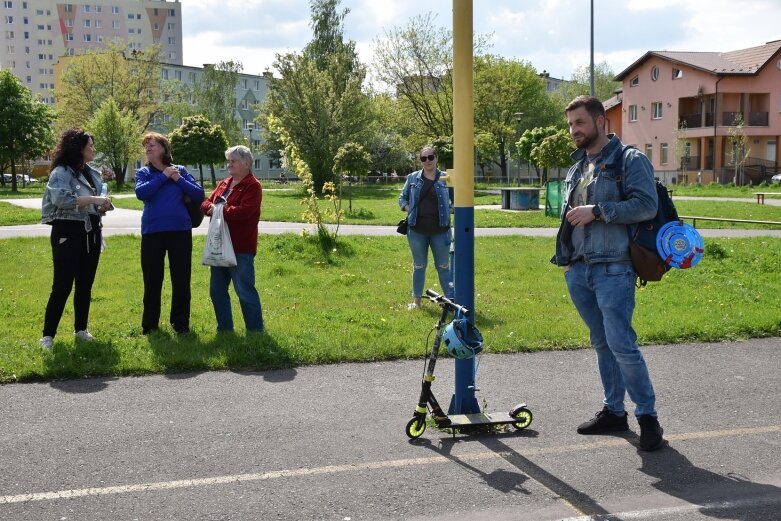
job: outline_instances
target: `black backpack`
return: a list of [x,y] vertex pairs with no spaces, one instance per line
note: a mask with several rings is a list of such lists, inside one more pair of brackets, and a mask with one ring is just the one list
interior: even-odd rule
[[[657,237],[660,229],[667,223],[680,220],[675,206],[666,187],[656,179],[655,184],[658,200],[657,212],[654,218],[636,224],[635,232],[632,236],[629,225],[626,232],[630,235],[630,255],[632,259],[632,263],[640,281],[640,286],[645,286],[648,281],[660,281],[664,274],[672,267],[658,254],[657,245]],[[627,149],[636,147],[625,146],[622,152],[621,173],[616,177],[621,198],[624,201],[623,178],[627,160],[626,153]]]

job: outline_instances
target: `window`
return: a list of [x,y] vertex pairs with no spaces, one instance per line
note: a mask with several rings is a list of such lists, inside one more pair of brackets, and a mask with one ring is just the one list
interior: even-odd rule
[[175,28],[175,24],[173,23],[168,23],[167,25],[167,29],[170,30],[174,30]]
[[5,37],[8,39],[13,39],[14,37],[14,31],[6,31],[5,33]]
[[153,10],[153,14],[154,16],[158,16],[159,14],[159,10],[158,8],[154,8]]
[[174,70],[174,75],[175,79],[181,81],[182,77],[182,72],[178,70],[176,70],[175,72]]
[[23,23],[24,25],[28,25],[29,23],[29,18],[25,16],[24,18],[23,16]]
[[661,119],[662,117],[662,102],[653,102],[652,105],[652,119]]
[[134,18],[134,14],[130,13],[127,16],[129,20],[133,20]]
[[115,29],[120,29],[120,22],[116,20],[114,21],[112,21],[112,28]]
[[174,37],[168,37],[168,39],[167,40],[169,45],[174,45],[176,42],[176,38]]
[[129,28],[128,31],[129,34],[135,34],[136,31],[135,28]]
[[100,13],[102,12],[102,6],[98,5],[97,4],[94,8],[95,12]]
[[96,40],[98,43],[102,43],[103,41],[103,35],[98,34],[97,36],[96,34]]
[[651,144],[646,144],[645,147],[645,154],[649,160],[653,163],[653,145]]
[[12,16],[5,16],[5,23],[8,24],[13,24],[14,20],[14,17]]
[[83,5],[83,12],[85,13],[89,13],[92,6],[84,4],[86,5]]
[[102,20],[95,20],[95,28],[102,28]]
[[632,122],[637,121],[637,105],[630,105],[629,108],[629,121]]
[[668,153],[669,148],[667,143],[662,143],[660,146],[660,164],[664,165],[668,164],[669,160]]
[[159,25],[156,21],[153,26],[154,31],[159,29]]
[[248,85],[247,79],[242,79],[242,87],[243,89],[247,89],[248,88],[247,84]]
[[672,79],[674,80],[681,79],[683,76],[683,72],[682,70],[677,68],[673,68],[672,71]]
[[639,85],[639,76],[636,76],[630,80],[630,87],[634,87]]
[[168,15],[171,17],[175,17],[176,15],[176,10],[174,9],[169,9],[168,11]]
[[659,76],[659,67],[655,65],[654,65],[651,70],[651,77],[652,81],[657,81]]
[[73,19],[67,18],[66,19],[65,17],[64,22],[65,27],[73,27]]
[[169,71],[166,69],[161,69],[161,78],[165,80],[168,80],[169,78]]
[[74,35],[71,33],[66,33],[66,41],[74,41]]
[[84,34],[83,41],[86,42],[90,42],[92,41],[91,36],[90,34]]
[[31,34],[27,31],[25,31],[24,34],[24,38],[25,40],[29,40],[29,34]]
[[89,19],[84,19],[83,22],[83,26],[86,28],[90,28],[91,26],[91,20]]
[[65,4],[64,7],[64,12],[73,12],[73,4]]
[[12,9],[13,7],[13,2],[10,0],[4,0],[3,5],[4,3],[4,8],[8,9]]
[[255,90],[259,90],[260,88],[260,82],[259,80],[255,80],[254,83],[254,88]]
[[11,45],[7,47],[8,53],[9,54],[15,54],[15,46]]
[[112,6],[111,14],[119,14],[119,7],[117,6]]

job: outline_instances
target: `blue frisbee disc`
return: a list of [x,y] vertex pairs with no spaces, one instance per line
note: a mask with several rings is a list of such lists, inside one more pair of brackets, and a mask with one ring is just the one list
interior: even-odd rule
[[662,226],[657,235],[657,251],[669,266],[679,269],[686,269],[695,266],[700,260],[704,251],[704,244],[701,236],[694,227],[681,221],[673,221]]

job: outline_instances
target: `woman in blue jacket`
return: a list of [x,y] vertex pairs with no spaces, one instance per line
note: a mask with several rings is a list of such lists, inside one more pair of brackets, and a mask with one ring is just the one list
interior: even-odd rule
[[429,248],[432,252],[443,293],[449,298],[453,298],[454,294],[449,254],[451,241],[450,232],[450,200],[447,186],[440,179],[442,173],[437,167],[437,157],[433,147],[427,145],[421,149],[419,158],[423,166],[422,170],[411,173],[407,178],[399,198],[399,205],[402,211],[408,212],[408,230],[407,237],[413,260],[412,292],[413,302],[408,305],[408,309],[413,310],[419,308],[424,290]]
[[161,295],[164,276],[164,262],[167,253],[172,288],[171,307],[169,321],[174,330],[179,334],[189,332],[191,296],[192,222],[183,198],[187,195],[193,202],[200,203],[204,198],[204,190],[187,171],[183,166],[173,166],[170,141],[159,133],[147,133],[141,141],[146,153],[147,165],[136,172],[135,191],[137,198],[144,203],[141,224],[141,263],[144,285],[142,332],[148,334],[158,329],[161,310]]

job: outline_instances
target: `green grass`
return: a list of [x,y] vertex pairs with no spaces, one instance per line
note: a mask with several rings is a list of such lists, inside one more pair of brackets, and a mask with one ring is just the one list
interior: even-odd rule
[[[403,237],[341,237],[337,249],[324,258],[311,238],[291,235],[262,236],[255,264],[267,333],[246,336],[238,305],[234,298],[235,335],[217,336],[208,291],[209,271],[198,263],[204,237],[194,237],[191,335],[176,337],[167,326],[149,338],[141,336],[142,289],[139,259],[140,239],[136,236],[108,237],[108,249],[103,253],[93,292],[90,329],[98,339],[94,344],[75,343],[72,334],[72,309],[69,301],[51,353],[37,347],[51,280],[51,255],[47,237],[0,240],[0,253],[6,268],[0,272],[0,316],[5,330],[0,359],[0,382],[105,375],[125,375],[230,369],[266,369],[300,365],[424,357],[427,335],[438,317],[438,308],[428,303],[412,314],[405,309],[410,294],[411,260]],[[653,283],[638,292],[635,324],[641,343],[664,343],[734,339],[781,334],[781,270],[781,238],[707,239],[705,257],[694,269],[670,272],[661,283]],[[488,353],[582,348],[588,344],[587,331],[570,302],[560,269],[548,263],[553,250],[553,238],[505,237],[475,239],[475,289],[476,323],[484,336]],[[163,318],[168,314],[170,299],[167,279],[163,297]],[[430,287],[435,287],[436,275],[431,265],[427,279]]]

